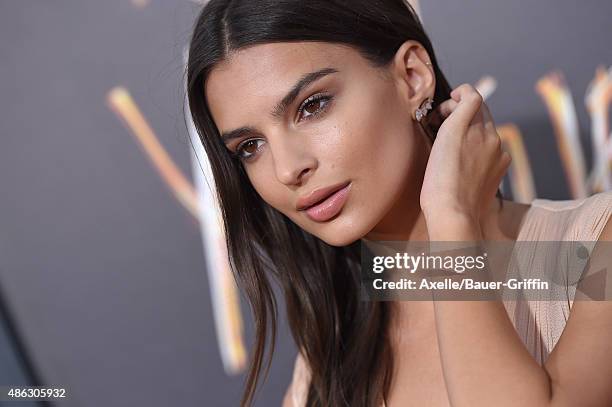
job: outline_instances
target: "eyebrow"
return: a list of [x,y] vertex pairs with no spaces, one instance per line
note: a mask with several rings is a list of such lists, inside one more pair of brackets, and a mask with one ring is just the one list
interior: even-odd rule
[[[338,72],[338,70],[332,67],[328,67],[322,69],[304,74],[275,106],[270,114],[273,119],[278,119],[284,115],[288,108],[295,100],[305,87],[327,75]],[[245,134],[258,132],[253,126],[244,126],[227,132],[223,132],[221,136],[221,140],[226,143],[233,139],[240,138]]]

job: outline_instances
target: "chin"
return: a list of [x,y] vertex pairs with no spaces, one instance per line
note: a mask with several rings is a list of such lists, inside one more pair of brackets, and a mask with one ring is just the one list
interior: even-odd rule
[[331,246],[340,247],[347,246],[356,241],[360,239],[360,237],[355,238],[354,236],[347,234],[339,234],[330,237],[324,236],[317,236],[323,241]]
[[347,246],[359,240],[365,236],[367,232],[366,226],[363,222],[346,219],[344,219],[343,219],[341,214],[339,217],[329,223],[323,225],[315,232],[311,233],[331,246],[341,247]]
[[303,230],[321,240],[329,245],[339,247],[346,246],[358,240],[361,236],[357,236],[351,232],[349,228],[343,227],[335,227],[330,223],[324,224],[319,224],[314,227],[311,225],[299,225]]

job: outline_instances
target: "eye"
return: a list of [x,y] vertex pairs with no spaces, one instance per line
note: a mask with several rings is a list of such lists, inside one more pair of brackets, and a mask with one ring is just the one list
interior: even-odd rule
[[[298,110],[298,115],[305,120],[307,120],[322,113],[327,109],[329,104],[333,97],[323,93],[312,95],[302,103]],[[232,152],[232,155],[244,161],[248,161],[254,158],[258,153],[260,146],[258,143],[262,143],[265,141],[261,139],[248,139],[238,145],[235,152]],[[308,115],[303,115],[305,113]]]
[[[331,96],[324,94],[317,94],[311,96],[305,100],[298,110],[298,115],[304,119],[309,119],[321,113],[327,109],[328,105],[332,98]],[[307,113],[307,115],[302,115],[302,113]]]
[[264,142],[260,139],[248,139],[239,144],[234,155],[243,160],[248,160],[256,154],[259,149],[258,142]]

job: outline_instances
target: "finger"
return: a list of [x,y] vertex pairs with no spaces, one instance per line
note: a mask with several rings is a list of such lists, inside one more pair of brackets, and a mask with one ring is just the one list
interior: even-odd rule
[[503,151],[502,154],[502,160],[501,160],[507,168],[511,163],[512,161],[512,158],[509,152],[505,151]]
[[504,173],[507,171],[510,166],[512,159],[511,155],[506,151],[505,150],[501,150],[498,155],[498,157],[495,163],[494,168],[497,168],[497,171],[502,171],[500,172]]
[[473,113],[470,125],[475,126],[481,129],[484,129],[485,121],[484,113],[482,109],[484,104],[484,99],[477,89],[470,84],[465,83],[461,85],[455,89],[451,92],[451,97],[460,100],[463,98],[468,98],[473,97],[476,101],[477,106],[472,106],[472,108],[477,110]]
[[437,127],[439,127],[444,120],[452,113],[458,104],[458,103],[450,98],[442,103],[432,111],[430,117],[429,122]]
[[462,95],[465,91],[469,92],[472,87],[468,84],[464,84],[454,89],[450,94],[452,99],[448,99],[440,104],[434,111],[438,114],[440,118],[445,119],[455,110],[458,105]]
[[483,117],[484,121],[484,127],[487,139],[495,143],[497,150],[501,150],[503,143],[499,134],[497,131],[496,127],[489,109],[486,103],[483,103],[481,107]]
[[458,87],[451,92],[451,97],[458,102],[458,105],[450,115],[446,121],[449,122],[449,125],[456,126],[466,129],[475,118],[476,122],[482,122],[482,117],[475,117],[478,112],[483,101],[482,97],[470,84],[465,84]]
[[458,106],[458,102],[452,99],[448,99],[440,104],[436,109],[436,111],[442,119],[446,119],[456,108]]
[[512,158],[510,154],[508,152],[504,151],[503,151],[498,161],[498,165],[497,170],[496,170],[498,183],[500,183],[508,171],[512,162]]
[[481,108],[483,116],[484,123],[487,128],[493,131],[496,127],[494,121],[487,104],[483,102]]
[[499,157],[499,158],[496,162],[496,164],[490,171],[492,181],[491,188],[491,194],[494,195],[496,191],[500,186],[508,172],[512,160],[511,156],[507,152],[503,152]]
[[464,83],[453,89],[450,94],[451,98],[459,102],[462,97],[463,96],[472,94],[476,94],[480,95],[480,94],[473,85],[472,85],[468,83]]

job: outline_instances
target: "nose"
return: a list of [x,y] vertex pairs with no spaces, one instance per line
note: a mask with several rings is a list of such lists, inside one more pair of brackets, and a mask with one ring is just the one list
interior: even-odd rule
[[306,181],[317,167],[318,162],[315,156],[309,149],[304,140],[300,140],[296,137],[286,137],[278,137],[271,148],[273,157],[275,174],[278,181],[286,185],[298,185]]

